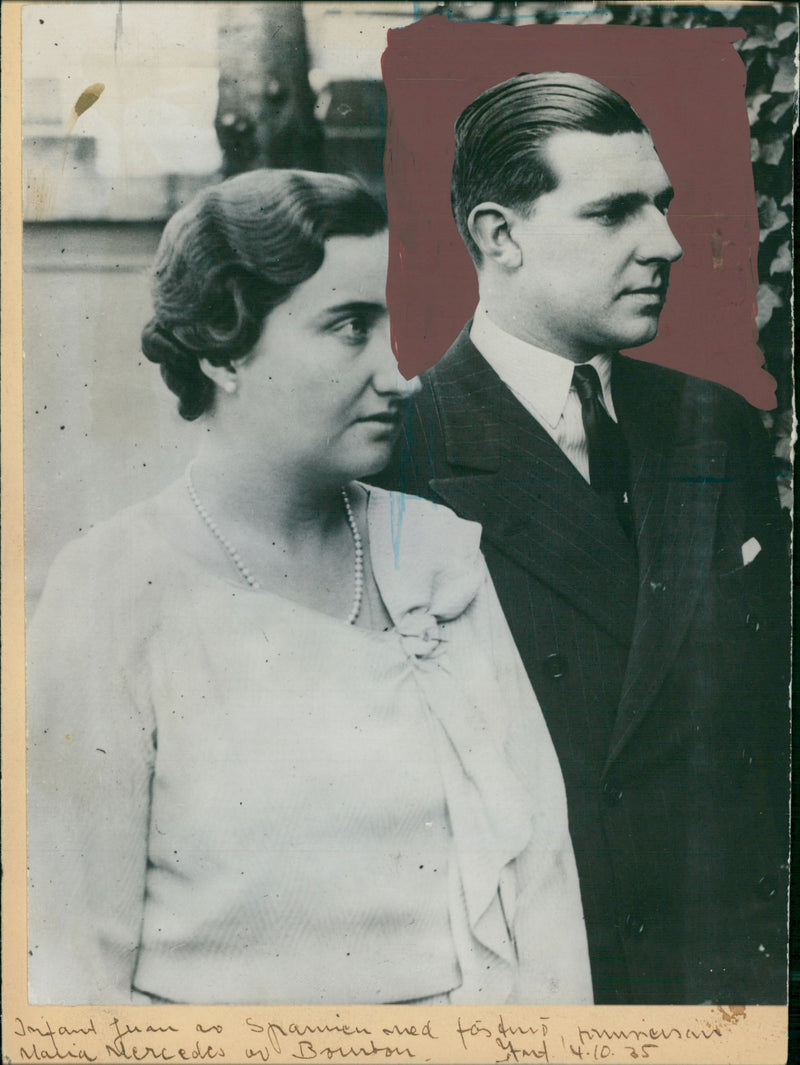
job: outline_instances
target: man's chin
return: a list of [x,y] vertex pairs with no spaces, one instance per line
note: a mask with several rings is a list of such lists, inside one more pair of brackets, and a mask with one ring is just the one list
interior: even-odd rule
[[626,339],[620,339],[617,347],[621,349],[634,348],[645,345],[652,341],[657,336],[658,330],[658,317],[646,324],[642,324],[636,329],[629,330]]

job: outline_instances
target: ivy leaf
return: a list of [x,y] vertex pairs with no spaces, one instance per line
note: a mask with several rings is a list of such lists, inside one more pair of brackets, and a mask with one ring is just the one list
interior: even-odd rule
[[772,316],[774,310],[783,306],[783,301],[774,285],[767,284],[763,284],[759,286],[757,296],[758,310],[756,318],[756,324],[759,331],[763,329]]
[[793,55],[781,57],[778,64],[778,69],[772,86],[773,92],[779,92],[794,93],[795,89],[796,68]]
[[783,156],[786,145],[782,139],[765,140],[761,145],[760,159],[764,162],[771,166],[778,166]]
[[760,238],[762,241],[770,234],[778,231],[789,225],[790,221],[789,217],[787,213],[776,209],[769,225],[765,227],[761,227],[761,231]]
[[780,42],[790,36],[796,31],[797,27],[796,23],[789,21],[780,23],[776,28],[775,33],[776,39]]
[[756,93],[749,102],[747,106],[748,119],[751,126],[755,123],[759,116],[760,111],[764,103],[772,98],[769,93]]
[[780,246],[775,256],[770,267],[770,275],[785,273],[791,273],[793,261],[789,246],[789,242],[787,241]]
[[775,219],[777,212],[777,206],[773,198],[763,193],[757,193],[756,200],[759,218],[759,225],[762,230],[769,229],[772,225]]
[[753,32],[748,34],[747,38],[739,44],[739,51],[751,51],[762,48],[767,49],[770,43],[770,39],[765,32]]
[[773,101],[766,110],[763,118],[773,123],[777,123],[793,105],[793,93],[782,96],[777,96],[773,97]]

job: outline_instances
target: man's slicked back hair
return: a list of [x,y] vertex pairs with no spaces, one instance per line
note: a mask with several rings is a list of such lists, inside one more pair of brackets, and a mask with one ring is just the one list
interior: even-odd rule
[[628,102],[614,91],[584,75],[564,72],[544,72],[535,74],[521,74],[483,92],[466,107],[455,123],[455,152],[451,188],[451,205],[458,230],[476,264],[480,265],[482,255],[469,232],[468,221],[471,212],[480,202],[489,201],[523,211],[540,195],[556,188],[557,180],[543,152],[548,139],[559,131],[582,131],[602,134],[637,133],[647,132],[647,128]]

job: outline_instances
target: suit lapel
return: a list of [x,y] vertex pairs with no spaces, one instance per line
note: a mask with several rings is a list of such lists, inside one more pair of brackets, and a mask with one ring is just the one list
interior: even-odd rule
[[630,546],[603,500],[589,487],[545,431],[519,403],[470,342],[467,328],[447,355],[432,371],[431,380],[443,430],[450,475],[431,479],[432,490],[462,515],[482,523],[485,539],[553,589],[615,637],[631,646],[608,762],[617,757],[646,714],[678,655],[712,563],[717,508],[725,474],[726,448],[695,397],[684,400],[684,376],[623,357],[615,359],[613,385],[615,403],[631,456],[631,500],[637,537],[638,565]]
[[717,510],[725,473],[726,445],[697,424],[698,412],[675,391],[674,382],[683,378],[665,378],[652,368],[620,358],[613,385],[615,399],[632,454],[632,491],[639,558],[639,592],[631,647],[608,762],[616,758],[644,718],[675,660],[685,637],[712,563]]
[[629,642],[635,613],[636,579],[635,556],[610,507],[588,485],[536,420],[526,411],[473,346],[465,330],[450,353],[433,371],[432,381],[444,433],[448,464],[460,472],[430,480],[431,488],[457,512],[483,524],[485,539],[557,592],[622,642]]

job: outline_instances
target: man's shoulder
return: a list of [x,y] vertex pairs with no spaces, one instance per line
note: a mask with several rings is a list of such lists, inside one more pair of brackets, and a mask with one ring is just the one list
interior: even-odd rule
[[675,369],[625,356],[617,356],[622,385],[638,395],[659,396],[658,411],[650,407],[651,413],[657,418],[659,414],[678,425],[681,421],[688,427],[701,428],[705,435],[713,433],[724,437],[735,431],[747,429],[759,420],[757,412],[741,394],[723,384]]
[[676,395],[705,395],[724,405],[735,407],[750,406],[740,393],[721,383],[656,363],[648,362],[629,356],[617,356],[621,364],[625,365],[629,372],[643,379],[650,379],[656,382],[667,391]]
[[469,338],[469,322],[439,360],[419,375],[421,387],[408,407],[407,428],[417,421],[427,426],[431,434],[442,430],[447,411],[458,410],[471,399],[481,394],[484,380],[494,373]]
[[416,411],[427,416],[445,413],[455,414],[466,409],[474,409],[479,413],[481,409],[496,407],[505,388],[498,374],[473,343],[470,337],[471,320],[440,359],[419,376],[422,387],[415,400]]

